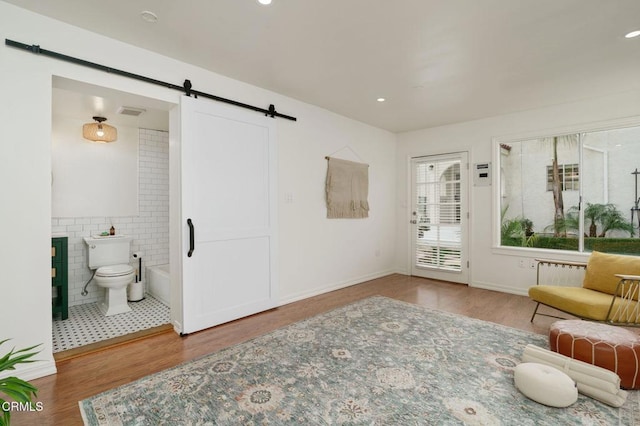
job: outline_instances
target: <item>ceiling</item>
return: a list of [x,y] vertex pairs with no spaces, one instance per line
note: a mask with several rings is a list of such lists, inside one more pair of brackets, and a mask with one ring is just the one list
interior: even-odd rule
[[[116,127],[121,126],[169,131],[169,112],[174,105],[166,102],[90,84],[55,76],[53,80],[52,105],[52,115],[92,122],[92,117],[97,115],[107,118],[107,123]],[[129,111],[137,110],[142,112],[136,116],[122,113],[122,110]]]
[[[626,33],[640,28],[640,1],[634,0],[274,0],[270,6],[262,6],[255,0],[111,0],[4,0],[26,9],[300,100],[395,133],[564,103],[640,88],[640,38],[624,39]],[[156,23],[145,22],[139,14],[147,9],[159,17]],[[279,111],[294,116],[296,111]],[[46,40],[40,42],[46,50]]]

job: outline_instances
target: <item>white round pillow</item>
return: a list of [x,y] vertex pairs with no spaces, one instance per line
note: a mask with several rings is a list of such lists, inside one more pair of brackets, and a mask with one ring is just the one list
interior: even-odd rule
[[514,380],[516,388],[526,396],[535,401],[542,404],[553,407],[567,407],[577,401],[578,395],[577,385],[567,374],[555,368],[545,365],[537,363],[522,363],[516,366],[514,373]]

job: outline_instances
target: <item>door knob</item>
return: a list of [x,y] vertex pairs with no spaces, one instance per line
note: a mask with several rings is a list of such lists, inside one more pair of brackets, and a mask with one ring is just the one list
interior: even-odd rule
[[413,224],[417,224],[417,220],[413,219],[415,220],[410,220],[410,223]]

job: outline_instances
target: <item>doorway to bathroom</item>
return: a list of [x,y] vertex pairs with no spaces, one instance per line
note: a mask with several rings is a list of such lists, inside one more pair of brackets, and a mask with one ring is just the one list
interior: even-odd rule
[[[174,104],[55,76],[52,83],[52,166],[51,189],[52,213],[51,221],[52,241],[59,238],[66,246],[65,271],[57,274],[66,277],[66,286],[52,287],[52,303],[58,306],[52,320],[53,352],[57,359],[70,354],[170,330],[169,261],[169,111]],[[131,312],[108,316],[102,315],[97,305],[105,296],[105,289],[98,287],[92,279],[92,271],[88,268],[85,238],[111,232],[132,237],[130,265],[135,269],[134,283],[128,287],[127,295]],[[102,117],[117,130],[117,140],[109,143],[96,143],[83,138],[82,126],[93,121],[93,117]],[[66,297],[59,293],[66,290]]]

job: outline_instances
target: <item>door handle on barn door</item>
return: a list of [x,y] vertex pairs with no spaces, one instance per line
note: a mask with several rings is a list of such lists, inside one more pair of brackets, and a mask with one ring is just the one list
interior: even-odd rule
[[187,223],[189,227],[189,242],[190,240],[189,250],[187,254],[188,257],[191,257],[193,253],[194,249],[194,239],[195,241],[194,232],[194,226],[192,220],[188,217],[187,222]]

